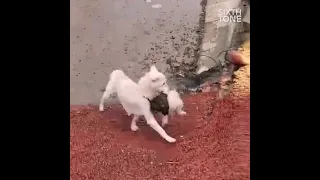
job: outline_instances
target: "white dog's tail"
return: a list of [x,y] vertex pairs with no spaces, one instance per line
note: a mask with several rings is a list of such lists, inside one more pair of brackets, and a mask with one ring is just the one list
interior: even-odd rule
[[[105,91],[107,87],[111,80],[113,82],[115,81],[115,76],[124,75],[125,75],[123,71],[121,70],[114,70],[109,76],[109,81],[107,85],[107,86],[104,87],[100,89],[100,92],[105,92]],[[111,83],[112,84],[114,85],[114,83]]]
[[109,79],[109,81],[105,88],[106,89],[103,89],[104,92],[100,100],[99,110],[102,111],[104,110],[104,101],[109,98],[109,97],[111,94],[116,92],[116,79],[120,76],[125,76],[124,72],[121,70],[115,70],[110,74]]

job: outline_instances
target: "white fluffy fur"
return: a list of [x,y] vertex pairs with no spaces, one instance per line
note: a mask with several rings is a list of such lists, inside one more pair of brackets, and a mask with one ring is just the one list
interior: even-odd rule
[[165,75],[158,71],[154,65],[153,64],[150,68],[150,71],[143,76],[139,79],[138,84],[142,89],[143,93],[143,95],[149,99],[151,99],[155,98],[158,94],[159,92],[163,92],[166,93],[169,91],[169,87],[167,84],[167,80],[165,76]]
[[168,100],[169,106],[169,110],[172,115],[173,112],[177,112],[177,114],[181,115],[185,115],[186,113],[186,112],[182,110],[182,109],[184,105],[184,104],[179,94],[176,90],[170,90],[168,93]]
[[123,107],[126,111],[129,116],[132,114],[134,115],[131,124],[131,131],[137,131],[138,129],[136,122],[140,116],[144,116],[148,124],[157,132],[167,141],[173,144],[176,140],[168,135],[160,125],[158,124],[150,110],[150,103],[146,98],[152,99],[157,96],[158,92],[165,91],[163,92],[168,92],[168,87],[166,83],[166,77],[162,73],[157,70],[155,66],[151,66],[150,71],[143,76],[140,80],[138,84],[133,81],[121,70],[116,70],[111,73],[109,81],[106,87],[102,97],[100,101],[99,110],[104,112],[104,101],[113,93],[117,93],[119,100]]
[[[167,85],[162,88],[162,92],[168,94],[169,113],[171,116],[175,112],[180,115],[185,115],[188,114],[184,111],[182,109],[184,105],[184,104],[179,94],[176,90],[169,90],[169,86]],[[138,83],[140,86],[144,86],[150,82],[150,80],[148,80],[148,76],[142,76],[138,82]],[[162,125],[163,127],[167,124],[169,120],[168,115],[162,115],[161,113],[162,117]],[[149,99],[153,99],[157,94],[149,94]]]
[[[184,104],[179,94],[176,90],[169,90],[167,94],[168,94],[168,98],[169,110],[169,115],[173,115],[175,112],[180,115],[184,115],[188,114],[184,111],[182,109],[184,105]],[[162,119],[162,126],[166,126],[164,125],[168,124],[168,117]]]

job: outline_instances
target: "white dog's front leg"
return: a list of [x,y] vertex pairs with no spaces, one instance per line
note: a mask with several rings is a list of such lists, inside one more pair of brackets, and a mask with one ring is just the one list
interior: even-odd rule
[[145,114],[145,118],[147,122],[147,124],[157,132],[158,132],[160,136],[170,143],[172,143],[176,142],[176,139],[173,138],[168,135],[163,128],[159,125],[154,117],[151,113],[149,115],[149,112],[146,116]]
[[168,115],[162,115],[162,127],[164,127],[167,123],[168,125]]
[[136,123],[139,118],[139,116],[135,115],[134,114],[131,124],[131,130],[133,131],[137,131],[139,129],[137,125],[136,124]]

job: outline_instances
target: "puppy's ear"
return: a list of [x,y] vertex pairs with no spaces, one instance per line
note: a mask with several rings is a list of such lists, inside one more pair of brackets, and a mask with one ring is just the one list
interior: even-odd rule
[[157,72],[158,71],[155,65],[153,65],[150,67],[150,71],[154,71]]

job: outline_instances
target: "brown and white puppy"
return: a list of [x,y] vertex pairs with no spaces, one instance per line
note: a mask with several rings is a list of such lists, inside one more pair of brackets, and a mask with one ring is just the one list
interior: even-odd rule
[[186,112],[182,110],[184,104],[179,94],[176,90],[170,90],[169,89],[168,94],[162,92],[157,96],[154,99],[150,100],[149,99],[151,111],[155,113],[156,112],[160,113],[163,115],[162,122],[162,126],[166,126],[164,125],[168,124],[168,115],[173,115],[175,112],[180,115],[184,115],[187,114]]

